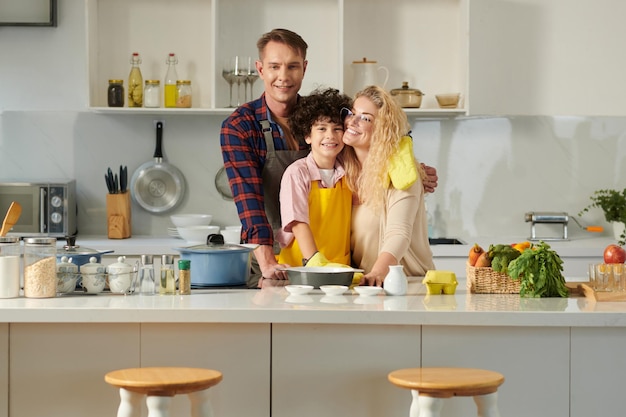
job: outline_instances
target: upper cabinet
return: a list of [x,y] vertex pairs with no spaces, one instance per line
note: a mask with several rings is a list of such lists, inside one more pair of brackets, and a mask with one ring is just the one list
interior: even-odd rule
[[[92,110],[106,112],[134,112],[229,113],[229,85],[222,75],[222,67],[229,56],[240,55],[257,58],[256,42],[260,35],[274,28],[287,28],[299,33],[309,45],[307,56],[308,66],[301,93],[306,94],[318,86],[335,87],[353,94],[354,78],[353,61],[368,60],[386,68],[389,74],[385,86],[387,90],[401,87],[403,81],[425,93],[420,109],[406,109],[409,114],[435,116],[465,114],[468,66],[468,22],[469,0],[333,0],[179,0],[175,2],[135,0],[88,0],[87,12],[89,95],[89,106]],[[167,53],[174,52],[178,57],[177,71],[179,78],[192,80],[193,108],[186,109],[107,108],[108,79],[123,79],[127,89],[131,54],[138,51],[142,58],[141,70],[144,79],[165,79]],[[458,92],[462,95],[460,109],[438,109],[435,94]],[[251,86],[234,84],[233,89],[233,103],[237,101],[237,91],[241,89],[241,98]],[[253,84],[253,98],[258,97],[263,90],[262,79]],[[385,82],[385,72],[380,70],[380,83]]]
[[624,73],[626,66],[626,49],[623,44],[626,34],[623,18],[626,14],[626,3],[622,0],[571,1],[567,0],[471,0],[470,23],[468,106],[471,114],[497,115],[531,115],[626,116],[626,85]]

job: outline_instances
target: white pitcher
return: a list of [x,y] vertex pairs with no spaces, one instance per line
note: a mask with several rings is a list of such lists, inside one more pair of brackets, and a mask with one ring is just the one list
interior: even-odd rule
[[388,268],[390,269],[383,282],[383,289],[387,295],[406,295],[408,287],[408,282],[407,277],[404,272],[402,265],[393,265]]
[[[377,85],[385,89],[385,87],[389,77],[389,72],[387,68],[383,66],[379,66],[376,61],[368,61],[366,57],[359,61],[353,61],[352,66],[354,75],[351,94],[353,95],[357,92],[366,87],[372,85]],[[384,73],[384,81],[380,82],[379,75],[381,71]]]

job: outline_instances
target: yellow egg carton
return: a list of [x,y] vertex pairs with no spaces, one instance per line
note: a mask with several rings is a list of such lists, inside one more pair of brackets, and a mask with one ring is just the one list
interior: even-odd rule
[[448,294],[446,295],[454,294],[458,283],[454,272],[450,271],[432,270],[428,270],[422,282],[427,288],[427,294],[431,295]]

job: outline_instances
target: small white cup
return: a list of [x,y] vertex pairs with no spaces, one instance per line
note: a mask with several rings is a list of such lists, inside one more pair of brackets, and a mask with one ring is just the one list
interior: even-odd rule
[[102,292],[105,286],[106,279],[104,274],[83,274],[82,276],[81,285],[87,293],[98,293]]
[[240,244],[241,240],[241,227],[233,228],[229,228],[233,226],[230,226],[225,229],[223,229],[219,232],[223,235],[224,239],[224,242],[230,244]]

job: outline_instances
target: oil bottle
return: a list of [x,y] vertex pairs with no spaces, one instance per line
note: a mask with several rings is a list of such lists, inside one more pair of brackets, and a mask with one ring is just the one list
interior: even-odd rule
[[139,53],[133,51],[130,62],[131,64],[131,69],[129,77],[128,96],[128,107],[143,107],[143,80],[141,72],[139,66],[141,63],[141,59]]
[[174,53],[169,53],[168,57],[166,62],[168,66],[165,78],[164,85],[164,107],[168,108],[172,108],[176,107],[177,91],[177,84],[178,77],[176,67],[178,60]]

